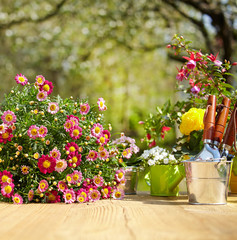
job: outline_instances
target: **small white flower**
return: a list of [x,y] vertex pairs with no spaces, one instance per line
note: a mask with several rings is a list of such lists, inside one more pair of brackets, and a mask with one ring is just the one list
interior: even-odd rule
[[148,165],[150,166],[155,165],[155,161],[153,159],[149,159],[151,160],[148,160]]
[[165,163],[163,164],[168,164],[169,163],[169,159],[168,158],[164,158],[163,162]]

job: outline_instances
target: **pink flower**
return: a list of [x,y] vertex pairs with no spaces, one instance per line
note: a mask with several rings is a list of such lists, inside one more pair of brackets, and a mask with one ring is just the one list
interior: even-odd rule
[[34,196],[34,191],[32,188],[30,191],[29,189],[28,196],[28,200],[31,201],[33,200]]
[[59,191],[64,192],[67,188],[68,190],[67,184],[65,182],[61,181],[59,181],[57,186]]
[[78,126],[73,126],[75,127],[70,128],[70,132],[69,133],[70,137],[74,140],[79,139],[82,135],[82,128]]
[[115,178],[117,182],[120,182],[125,179],[125,170],[121,169],[120,169],[118,170],[117,170],[115,174]]
[[180,69],[181,70],[177,69],[178,71],[178,75],[177,73],[176,79],[179,81],[184,81],[182,80],[187,78],[187,69],[182,68]]
[[47,155],[42,155],[41,158],[38,159],[38,166],[40,171],[45,174],[48,173],[50,173],[54,171],[55,169],[56,164],[56,160],[54,158]]
[[90,108],[90,107],[88,103],[83,103],[85,104],[81,104],[80,107],[80,114],[85,115],[89,112]]
[[104,160],[102,159],[106,160],[109,156],[109,152],[106,150],[104,149],[100,151],[99,150],[98,155],[99,159]]
[[151,148],[155,146],[156,146],[156,141],[154,140],[149,144],[149,148]]
[[53,86],[52,82],[50,82],[46,80],[45,80],[43,84],[43,85],[40,86],[40,91],[45,91],[49,96],[52,92],[54,87]]
[[58,103],[54,102],[50,102],[48,106],[48,112],[52,114],[56,114],[59,110],[59,108]]
[[88,199],[84,196],[86,195],[81,194],[77,195],[76,199],[77,201],[77,202],[81,203],[85,203],[87,200]]
[[103,111],[107,110],[107,108],[105,104],[105,100],[103,98],[99,98],[97,102],[97,103],[99,110],[99,111]]
[[69,152],[70,153],[76,153],[74,152],[78,151],[79,147],[78,146],[75,142],[70,142],[72,143],[67,143],[66,147],[65,145],[65,150]]
[[38,132],[38,137],[44,138],[46,136],[48,132],[47,127],[46,127],[42,125],[42,126],[39,127]]
[[80,124],[79,123],[79,118],[76,116],[72,115],[68,115],[67,118],[69,120],[73,122],[73,126]]
[[0,143],[2,143],[6,144],[8,140],[10,142],[11,141],[13,137],[12,130],[11,128],[8,128],[4,133],[0,134]]
[[93,202],[99,200],[101,196],[101,193],[97,190],[94,189],[90,191],[88,195],[90,201],[91,200]]
[[51,190],[53,191],[48,192],[45,194],[47,197],[47,202],[50,203],[56,203],[61,201],[60,199],[60,195],[57,194],[59,193],[55,190]]
[[124,191],[121,189],[117,189],[119,188],[115,189],[114,188],[112,195],[113,199],[120,200],[122,200],[124,197]]
[[95,123],[91,129],[91,132],[92,136],[93,136],[97,138],[99,138],[101,135],[103,131],[103,126],[101,124],[97,123],[96,125]]
[[27,132],[28,136],[31,138],[36,139],[39,135],[38,130],[39,132],[39,127],[35,126],[37,125],[34,125],[30,126],[30,127]]
[[99,176],[95,176],[93,179],[93,184],[94,182],[95,186],[99,187],[103,186],[104,182],[104,181],[103,177]]
[[[193,61],[196,62],[202,60],[202,54],[203,53],[199,52],[195,54],[192,52],[191,51],[190,57],[187,57],[183,56],[183,58],[189,61]],[[196,63],[195,64],[196,66]]]
[[45,78],[41,75],[36,76],[36,77],[35,81],[36,79],[36,84],[40,86],[44,84],[45,80]]
[[59,172],[63,172],[67,167],[67,162],[63,159],[57,159],[56,162],[55,171]]
[[39,192],[44,192],[48,189],[49,185],[47,181],[45,180],[41,180],[38,187]]
[[106,144],[109,140],[110,139],[107,140],[103,134],[98,138],[97,137],[96,143],[100,144],[102,146]]
[[60,159],[61,155],[60,151],[56,148],[55,148],[51,151],[50,152],[50,156],[58,160]]
[[7,126],[13,125],[16,121],[16,115],[14,114],[15,113],[9,110],[8,110],[6,111],[5,111],[1,117],[2,120],[4,124],[9,125]]
[[102,133],[104,135],[106,142],[106,144],[109,140],[111,136],[110,132],[107,130],[103,130]]
[[21,84],[23,86],[27,84],[28,83],[28,79],[23,75],[21,74],[17,74],[15,77],[15,79],[17,83],[17,84]]
[[107,199],[110,197],[111,191],[111,187],[105,186],[101,189],[102,198]]
[[73,126],[74,125],[72,121],[70,120],[66,120],[65,124],[64,125],[64,130],[65,128],[66,132],[70,132],[70,130]]
[[98,155],[96,151],[92,150],[90,150],[88,155],[86,157],[87,160],[90,161],[95,161],[97,159]]
[[64,192],[63,197],[65,201],[65,203],[71,203],[75,202],[76,198],[76,197],[75,193],[73,189],[66,189]]
[[222,64],[222,62],[218,60],[217,61],[217,57],[219,53],[218,52],[216,56],[215,56],[212,54],[211,54],[208,56],[206,57],[209,58],[216,66],[220,67]]
[[22,195],[20,195],[16,193],[16,194],[13,195],[12,198],[14,204],[22,204],[23,202],[23,198],[20,196]]
[[6,124],[2,123],[0,126],[0,134],[1,134],[5,133],[8,127]]
[[139,121],[138,124],[143,125],[144,123],[144,121]]
[[79,171],[75,170],[71,175],[72,179],[74,184],[80,183],[82,180],[82,175],[81,171]]
[[4,182],[1,187],[1,192],[4,197],[10,198],[13,194],[14,190],[14,186],[16,186],[12,183],[10,183]]
[[171,128],[166,126],[163,126],[161,132],[161,137],[164,141],[165,133],[165,132],[169,131]]
[[11,174],[12,173],[5,170],[2,172],[0,172],[0,184],[7,183],[12,183],[13,181],[12,177],[14,176]]
[[67,158],[67,160],[70,160],[71,158],[72,162],[70,162],[67,164],[71,167],[74,165],[72,164],[76,164],[76,166],[79,166],[81,162],[81,154],[80,154],[77,152],[73,153],[70,153]]
[[198,94],[200,92],[200,88],[196,85],[191,89],[191,92],[194,94]]
[[29,172],[29,166],[23,165],[21,167],[21,171],[23,175],[27,175]]
[[42,101],[46,100],[46,99],[48,95],[46,91],[39,91],[37,95],[37,97],[38,101]]
[[188,60],[187,67],[189,69],[194,69],[196,66],[196,62],[194,60],[190,60],[189,62]]

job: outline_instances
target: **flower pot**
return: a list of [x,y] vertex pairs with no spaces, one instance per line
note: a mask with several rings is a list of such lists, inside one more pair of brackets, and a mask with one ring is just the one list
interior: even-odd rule
[[210,159],[203,161],[194,161],[190,160],[184,161],[187,183],[189,203],[192,204],[226,204],[227,200],[228,188],[229,180],[231,165],[232,161],[228,161],[225,159],[216,159],[208,160]]
[[237,177],[232,170],[230,180],[230,187],[231,193],[237,193]]
[[150,168],[148,167],[146,168],[137,168],[136,183],[136,194],[150,194],[150,185],[149,180],[150,182]]
[[137,168],[135,167],[126,167],[125,170],[125,177],[126,181],[124,190],[126,195],[129,195],[136,194],[136,189],[135,191],[136,183],[136,174]]
[[150,190],[150,195],[155,196],[178,196],[179,194],[179,184],[184,177],[184,167],[181,165],[154,165],[156,166],[151,166],[150,171],[150,185],[151,183]]

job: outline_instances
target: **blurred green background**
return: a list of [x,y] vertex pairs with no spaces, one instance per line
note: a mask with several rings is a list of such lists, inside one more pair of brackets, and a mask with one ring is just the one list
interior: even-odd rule
[[[144,137],[143,127],[137,123],[147,118],[148,114],[156,111],[156,106],[162,106],[166,100],[176,101],[179,96],[175,92],[177,68],[181,65],[182,59],[170,53],[166,47],[170,42],[175,33],[182,35],[193,42],[192,46],[205,52],[216,54],[219,52],[219,59],[237,60],[236,46],[237,36],[237,7],[236,1],[220,0],[213,1],[185,0],[138,0],[134,1],[124,0],[77,0],[36,0],[32,1],[26,0],[0,0],[0,100],[3,101],[3,94],[8,92],[15,84],[14,76],[22,72],[32,83],[37,75],[42,75],[54,84],[54,95],[59,94],[63,97],[88,98],[91,104],[95,103],[100,96],[104,98],[109,109],[105,112],[106,121],[112,124],[114,132],[122,132],[136,139],[139,147],[145,148],[139,140]],[[172,144],[174,140],[174,131],[168,134],[163,144]]]

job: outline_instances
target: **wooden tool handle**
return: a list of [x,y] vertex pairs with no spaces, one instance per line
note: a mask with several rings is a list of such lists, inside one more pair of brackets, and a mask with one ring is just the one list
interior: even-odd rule
[[219,105],[219,112],[217,113],[215,127],[215,131],[213,140],[218,143],[221,143],[225,129],[226,124],[228,116],[230,106],[230,102],[231,102],[229,98],[225,97],[224,97],[221,105]]
[[215,129],[215,124],[216,106],[216,99],[215,95],[210,95],[207,102],[207,106],[206,111],[204,117],[204,127],[203,140],[213,140]]
[[223,143],[223,144],[227,145],[231,147],[232,146],[234,141],[235,141],[235,137],[237,122],[236,123],[237,119],[237,102],[236,102],[232,113],[224,136]]

